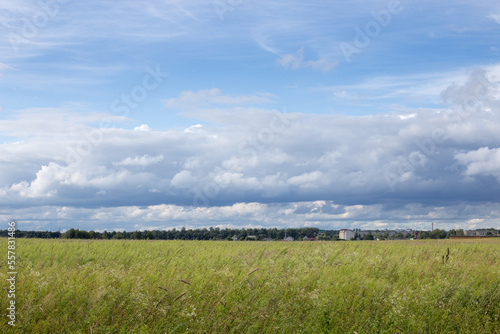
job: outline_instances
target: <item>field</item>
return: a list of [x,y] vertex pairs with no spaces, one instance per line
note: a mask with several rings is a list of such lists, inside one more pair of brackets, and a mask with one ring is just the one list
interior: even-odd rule
[[[359,333],[500,333],[500,240],[442,240],[349,242],[276,242],[182,241],[96,241],[17,239],[16,328],[8,326],[7,309],[9,301],[5,292],[1,300],[2,318],[0,332],[6,333]],[[7,276],[7,239],[1,238],[0,243],[5,255],[1,262],[0,277],[4,283]]]

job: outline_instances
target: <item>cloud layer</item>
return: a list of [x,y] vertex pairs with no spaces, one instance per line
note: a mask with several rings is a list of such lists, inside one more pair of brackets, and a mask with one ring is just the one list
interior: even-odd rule
[[[452,226],[463,224],[497,224],[500,195],[500,164],[499,79],[493,71],[477,70],[464,83],[452,85],[441,94],[450,106],[444,109],[417,109],[365,116],[284,113],[273,109],[255,108],[252,104],[273,103],[273,96],[262,94],[239,96],[225,94],[217,89],[185,92],[165,100],[166,111],[179,110],[201,122],[186,129],[158,130],[151,124],[128,130],[121,127],[126,118],[102,113],[74,113],[75,106],[56,109],[19,111],[16,117],[0,121],[1,133],[14,139],[0,145],[0,200],[4,217],[29,216],[31,208],[46,211],[46,219],[29,218],[47,227],[72,225],[65,218],[77,219],[81,215],[93,221],[109,221],[128,229],[173,225],[268,225],[302,224],[340,227],[339,220],[349,225],[375,223],[387,226],[423,223],[430,220],[443,220]],[[103,121],[111,122],[115,127],[97,127]]]

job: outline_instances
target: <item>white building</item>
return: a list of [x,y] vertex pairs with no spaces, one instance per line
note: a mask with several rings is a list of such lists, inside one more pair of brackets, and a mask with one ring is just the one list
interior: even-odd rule
[[468,230],[464,231],[464,235],[467,236],[496,236],[498,235],[498,231],[494,229],[477,229],[475,230]]
[[339,239],[346,240],[351,240],[349,239],[354,238],[355,234],[352,230],[346,229],[341,229],[339,233]]

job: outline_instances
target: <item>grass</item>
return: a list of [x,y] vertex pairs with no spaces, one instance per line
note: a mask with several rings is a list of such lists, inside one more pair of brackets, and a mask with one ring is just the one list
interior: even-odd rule
[[[1,333],[313,333],[500,333],[500,240],[446,240],[347,242],[227,242],[193,241],[94,241],[17,239],[17,320],[15,329],[8,325],[5,315],[0,325]],[[5,283],[7,258],[2,263],[0,277]],[[5,314],[8,303],[7,293],[3,293],[1,308]],[[7,239],[0,239],[0,248],[7,250]]]

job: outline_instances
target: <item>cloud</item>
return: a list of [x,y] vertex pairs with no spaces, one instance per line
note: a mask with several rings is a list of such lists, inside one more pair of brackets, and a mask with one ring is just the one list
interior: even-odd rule
[[185,91],[181,93],[179,97],[165,100],[164,106],[167,108],[176,108],[181,109],[192,108],[196,106],[221,105],[242,105],[253,104],[274,103],[275,96],[271,94],[258,93],[254,95],[226,95],[222,94],[221,90],[213,87],[212,89],[202,90],[196,92],[190,91]]
[[288,181],[289,184],[300,187],[305,188],[310,187],[314,187],[318,181],[322,185],[329,182],[328,181],[325,177],[321,171],[314,171],[312,172],[303,174],[291,177]]
[[315,89],[331,93],[337,104],[344,101],[350,101],[354,102],[356,106],[369,105],[371,110],[375,106],[380,109],[380,103],[386,101],[400,105],[403,103],[407,104],[411,103],[417,106],[422,106],[424,102],[430,104],[441,107],[441,103],[444,98],[443,93],[452,86],[462,86],[470,77],[462,70],[453,70],[449,71],[424,72],[416,74],[407,74],[399,76],[368,76],[358,83],[349,85],[320,86]]
[[35,180],[29,183],[25,181],[12,185],[10,189],[13,191],[18,193],[21,197],[36,198],[50,197],[57,194],[57,189],[53,185],[56,183],[63,182],[68,177],[63,167],[51,162],[48,166],[42,166],[40,170],[36,174]]
[[0,212],[0,219],[6,221],[13,218],[17,219],[19,228],[23,230],[63,230],[76,227],[99,231],[121,229],[129,230],[168,229],[185,227],[190,228],[218,227],[222,228],[287,227],[314,227],[331,229],[352,228],[397,228],[430,229],[431,222],[435,222],[433,227],[443,229],[494,227],[499,225],[500,204],[496,203],[469,204],[450,205],[446,207],[417,205],[413,204],[398,208],[385,208],[380,205],[370,205],[340,206],[331,201],[311,201],[279,204],[252,203],[236,203],[231,205],[215,207],[197,207],[166,204],[139,206],[87,208],[62,206],[48,206],[14,209],[8,214]]
[[56,139],[79,134],[89,129],[89,124],[96,124],[99,128],[103,124],[112,124],[119,125],[131,120],[129,118],[108,113],[98,112],[89,112],[86,106],[81,104],[69,104],[55,108],[32,108],[19,110],[0,120],[0,131],[3,136],[18,137],[40,137]]
[[[472,72],[470,78],[445,90],[444,96],[450,105],[440,110],[422,108],[364,116],[347,116],[328,114],[280,113],[274,110],[240,106],[236,103],[258,102],[260,95],[236,96],[223,94],[217,90],[208,90],[172,98],[183,103],[220,103],[222,107],[209,109],[198,115],[204,119],[215,116],[219,124],[158,131],[137,131],[120,128],[104,129],[99,127],[99,119],[113,119],[113,115],[93,113],[76,114],[64,108],[43,109],[51,118],[22,111],[13,119],[0,121],[0,128],[17,140],[0,144],[0,209],[29,216],[23,208],[47,207],[48,216],[63,222],[54,208],[69,208],[61,212],[79,212],[88,219],[92,210],[100,208],[95,219],[109,216],[123,227],[142,218],[150,225],[163,226],[160,220],[166,217],[176,219],[176,224],[201,224],[193,217],[206,217],[211,224],[290,224],[302,225],[329,224],[340,227],[342,220],[361,224],[392,222],[396,225],[408,220],[418,224],[440,218],[454,226],[453,219],[465,225],[467,219],[484,219],[484,225],[493,222],[492,214],[499,205],[500,182],[498,168],[500,134],[498,81],[488,68],[482,72]],[[78,158],[78,163],[68,163],[69,153]],[[235,223],[234,219],[245,212],[246,217]],[[460,209],[463,205],[472,209],[470,213]],[[258,214],[249,214],[254,208]]]
[[197,125],[189,126],[191,127],[185,129],[184,132],[191,133],[195,133],[195,132],[203,127],[201,124],[195,124]]
[[12,70],[13,69],[12,67],[7,65],[3,63],[0,63],[0,77],[2,74],[2,72],[4,72],[8,70]]
[[[256,105],[262,105],[275,104],[277,98],[274,94],[264,93],[258,93],[250,95],[233,95],[223,94],[221,90],[216,88],[194,91],[182,91],[179,96],[164,100],[164,104],[165,108],[178,110],[182,116],[219,124],[232,124],[237,127],[258,128],[264,123],[270,121],[268,119],[272,114],[269,109],[254,107]],[[192,126],[184,131],[188,133],[207,133],[201,124]]]
[[150,127],[146,124],[142,124],[141,126],[137,127],[134,128],[134,131],[141,131],[146,132],[151,131]]
[[133,158],[129,157],[119,162],[115,163],[113,163],[113,165],[120,166],[139,166],[144,167],[160,162],[164,159],[164,156],[160,154],[161,155],[154,156],[152,157],[146,154],[140,157],[137,156]]
[[305,63],[305,67],[309,67],[315,70],[319,70],[325,72],[327,72],[334,68],[337,64],[336,62],[331,62],[326,59],[326,58],[322,58],[316,61],[308,61]]
[[[10,187],[10,195],[18,194],[19,198],[37,199],[50,198],[56,203],[68,195],[68,192],[75,191],[80,193],[72,196],[73,204],[78,200],[80,196],[88,196],[92,193],[101,191],[100,195],[104,194],[103,190],[107,190],[116,192],[137,187],[145,187],[148,183],[151,188],[155,183],[154,176],[144,172],[137,173],[124,169],[111,170],[105,167],[100,167],[95,170],[79,170],[73,167],[67,166],[63,166],[52,162],[47,165],[42,167],[36,174],[34,180],[15,183]],[[131,163],[138,163],[136,160]]]
[[500,148],[495,148],[491,149],[487,147],[483,147],[476,150],[474,150],[456,154],[455,157],[460,163],[466,166],[465,175],[470,176],[484,175],[488,175],[493,176],[500,182]]
[[[198,0],[186,0],[181,4],[176,1],[164,3],[148,1],[140,5],[132,1],[124,1],[120,7],[113,6],[102,2],[97,7],[94,1],[76,4],[65,1],[58,1],[40,4],[31,1],[23,0],[16,2],[2,2],[2,11],[0,15],[0,20],[4,29],[0,30],[6,38],[0,45],[0,50],[9,52],[1,52],[11,59],[21,59],[51,52],[55,49],[65,48],[69,45],[76,47],[90,42],[96,38],[106,39],[113,38],[118,42],[131,41],[143,43],[157,41],[173,40],[197,30],[208,17],[217,18],[211,5]],[[114,27],[112,34],[103,28],[110,26]]]
[[192,171],[184,170],[176,174],[172,179],[170,183],[173,187],[190,189],[194,187],[195,187],[197,181],[196,180],[193,176],[191,172]]
[[302,68],[311,68],[315,70],[319,70],[324,72],[328,72],[338,64],[334,62],[331,62],[324,58],[319,59],[315,61],[304,61],[303,48],[302,48],[295,54],[286,54],[281,56],[277,61],[279,65],[285,68],[294,70]]
[[491,14],[490,13],[489,18],[493,18],[491,19],[495,20],[496,23],[500,24],[500,15],[496,14]]

